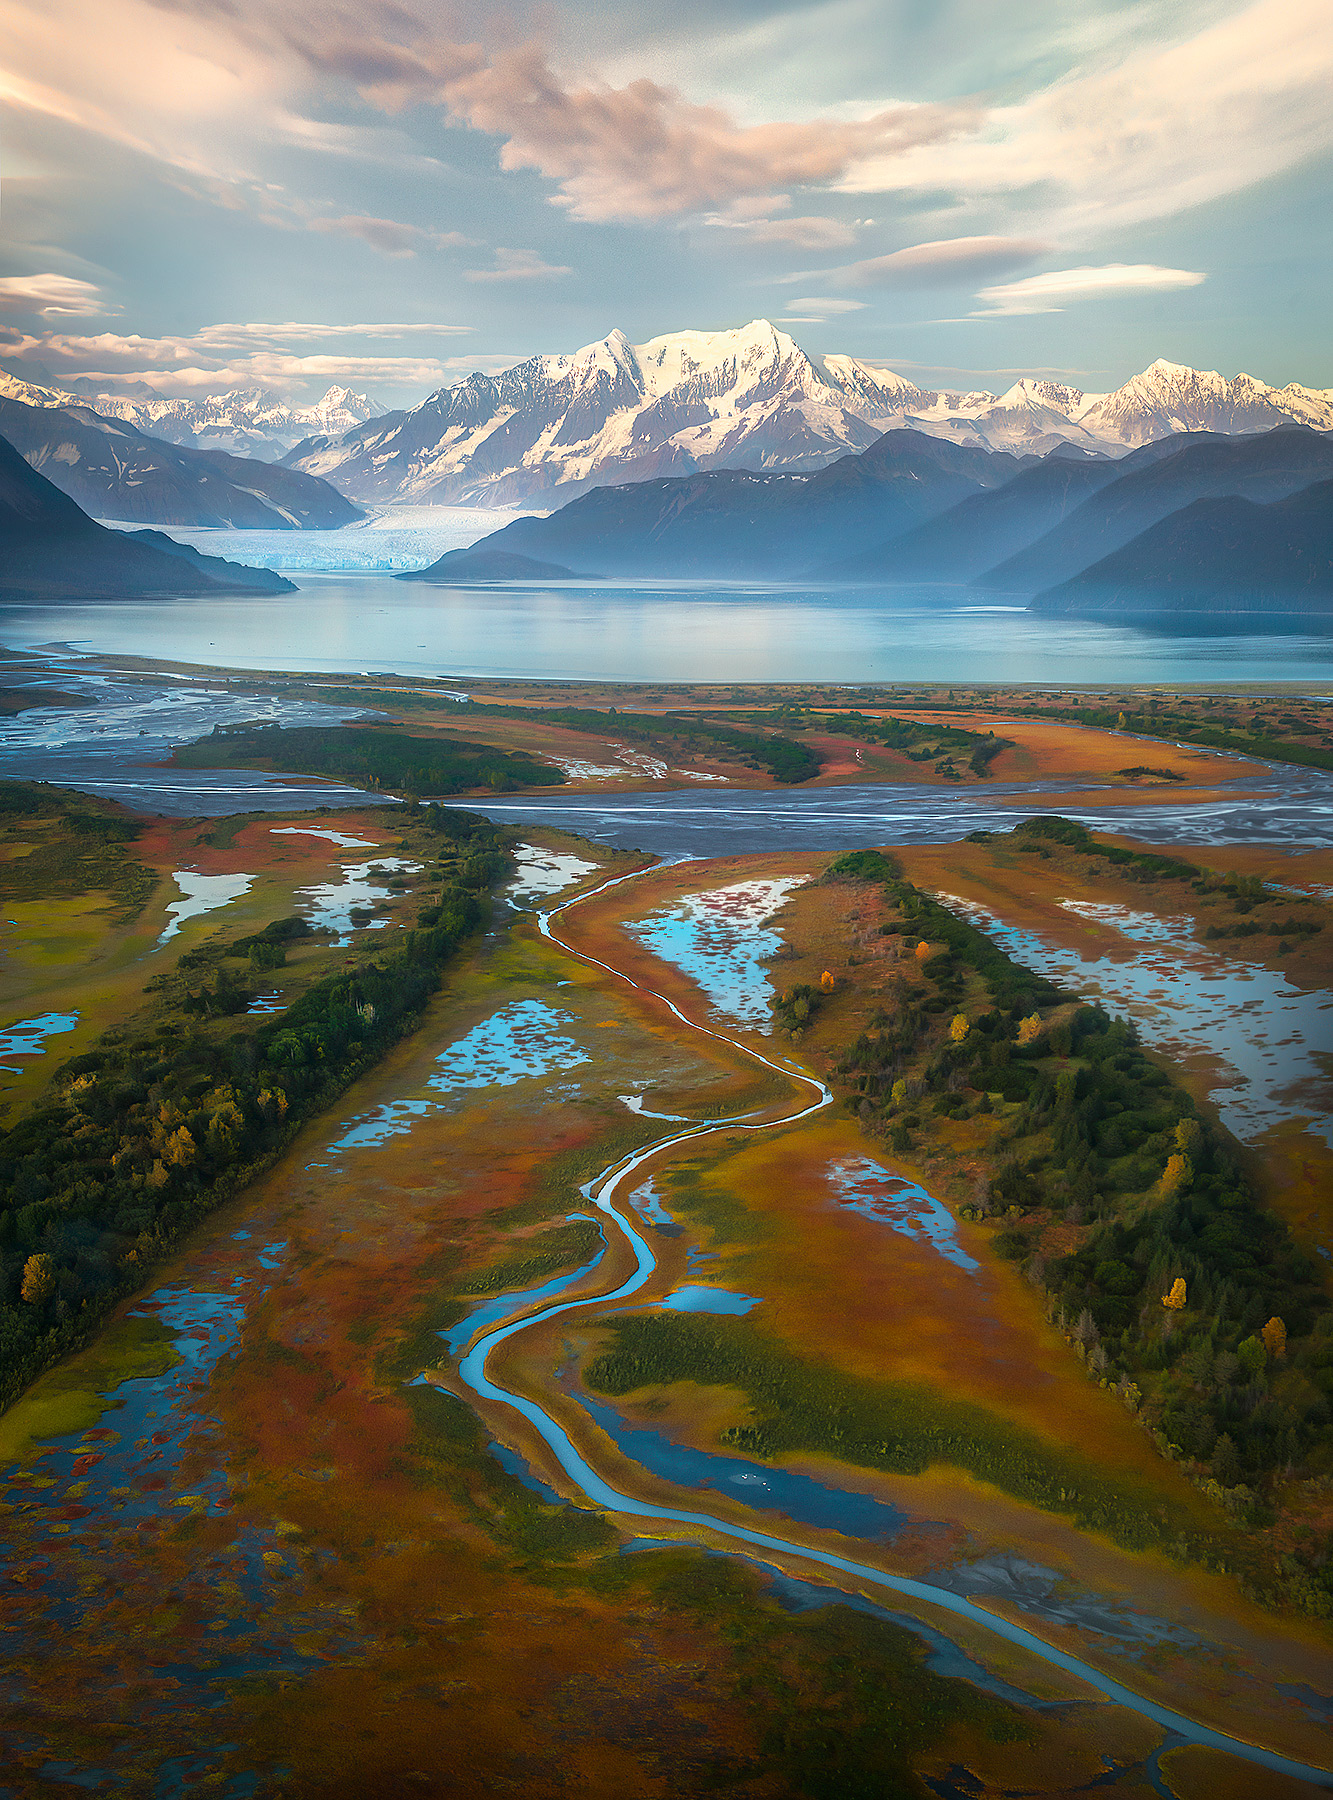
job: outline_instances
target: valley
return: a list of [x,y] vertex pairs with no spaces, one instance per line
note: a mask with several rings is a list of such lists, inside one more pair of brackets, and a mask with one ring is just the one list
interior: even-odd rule
[[[976,785],[997,789],[988,827],[866,854],[776,847],[674,864],[540,826],[420,803],[140,822],[112,806],[9,785],[6,1130],[21,1135],[74,1106],[105,1136],[116,1082],[176,1093],[159,1044],[230,1059],[248,1163],[229,1188],[216,1088],[173,1103],[199,1151],[175,1171],[130,1110],[113,1166],[190,1199],[140,1237],[98,1239],[121,1269],[89,1331],[3,1415],[13,1606],[6,1623],[24,1667],[6,1773],[19,1792],[179,1780],[190,1791],[431,1789],[437,1740],[541,1795],[571,1765],[589,1792],[818,1792],[817,1761],[842,1781],[924,1781],[933,1793],[1066,1795],[1112,1768],[1126,1793],[1314,1793],[1325,1777],[1327,1456],[1318,1406],[1327,1238],[1326,1033],[1314,1014],[1257,1014],[1254,998],[1327,997],[1327,855],[1292,845],[1161,848],[1030,814],[1042,789],[1078,782],[1109,811],[1188,822],[1223,794],[1266,791],[1276,765],[1070,720],[1070,699],[1006,690],[919,691],[902,707],[828,688],[619,692],[616,727],[596,686],[473,686],[465,704],[366,679],[271,686],[291,705],[362,699],[439,744],[480,733],[505,754],[565,758],[570,805],[639,792],[800,793],[731,755],[783,736],[820,759],[810,800],[881,789],[965,803],[939,754],[1004,740]],[[1191,1264],[1183,1313],[1145,1306],[1142,1338],[1107,1327],[1114,1290],[1077,1290],[1080,1247],[1103,1219],[1167,1216],[1161,1122],[1063,1172],[1037,1094],[1083,1068],[1110,1013],[1138,1021],[1141,1067],[1215,1148],[1189,1151],[1200,1201],[1220,1156],[1292,1246],[1273,1250],[1289,1346],[1254,1391],[1226,1385],[1227,1325],[1196,1318],[1214,1278]],[[325,994],[411,969],[460,878],[482,901],[402,1017],[387,1011],[323,1077],[274,1057]],[[1317,748],[1317,713],[1301,702],[1215,694],[1213,730]],[[1143,942],[1221,984],[1162,1036]],[[62,1281],[88,1281],[102,1137],[90,1137],[92,1190],[50,1237]],[[1187,694],[1120,693],[1121,712],[1189,719]],[[272,1136],[246,1057],[293,1108]],[[1203,1328],[1217,1345],[1202,1388],[1182,1377]],[[1161,1320],[1178,1317],[1182,1361],[1154,1362]],[[1017,1036],[992,1075],[958,1055]],[[43,1227],[22,1214],[16,1281]],[[864,1674],[851,1692],[834,1675],[850,1655]],[[78,1640],[59,1624],[78,1594]]]

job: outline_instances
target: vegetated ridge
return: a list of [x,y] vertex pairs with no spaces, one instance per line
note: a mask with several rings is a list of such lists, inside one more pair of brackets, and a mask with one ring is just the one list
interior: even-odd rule
[[1174,514],[1075,577],[1036,596],[1030,610],[1048,614],[1160,615],[1165,612],[1285,616],[1333,612],[1333,479],[1264,505],[1239,497],[1200,500]]
[[[312,984],[294,1003],[249,1031],[216,1024],[245,1014],[251,992],[205,949],[182,955],[175,974],[154,984],[162,998],[153,1020],[105,1032],[95,1047],[57,1069],[46,1097],[0,1136],[0,1404],[8,1405],[34,1376],[86,1338],[117,1298],[139,1286],[153,1265],[183,1232],[272,1163],[306,1119],[321,1111],[414,1026],[456,948],[485,918],[484,897],[509,864],[493,825],[473,815],[430,806],[407,815],[452,853],[453,867],[413,931],[377,934],[372,952]],[[282,963],[285,945],[312,931],[302,919],[278,920],[240,945],[260,970]]]
[[1032,594],[1071,580],[1154,525],[1200,500],[1272,502],[1333,478],[1333,438],[1296,425],[1253,437],[1231,438],[1201,434],[1153,445],[1124,459],[1111,482],[1102,485],[1047,533],[976,579],[978,586]]
[[176,766],[207,768],[228,767],[263,767],[294,773],[325,775],[416,795],[450,795],[485,787],[504,793],[520,787],[562,785],[568,779],[558,767],[527,754],[507,752],[491,745],[438,736],[418,737],[392,728],[253,725],[220,726],[202,740],[175,751]]

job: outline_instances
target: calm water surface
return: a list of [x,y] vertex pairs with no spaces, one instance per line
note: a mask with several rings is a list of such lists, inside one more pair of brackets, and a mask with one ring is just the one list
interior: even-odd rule
[[299,572],[297,594],[0,606],[0,643],[19,650],[61,643],[85,650],[244,668],[619,681],[1012,681],[1066,684],[1103,682],[1281,680],[1333,684],[1333,634],[1192,634],[1127,625],[1029,618],[1021,600],[978,605],[972,589],[910,585],[886,590],[811,590],[798,587],[564,584],[500,588],[443,588],[400,583],[382,572]]

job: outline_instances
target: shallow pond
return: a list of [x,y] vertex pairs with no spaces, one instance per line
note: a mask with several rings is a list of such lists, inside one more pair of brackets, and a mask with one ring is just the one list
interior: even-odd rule
[[74,1031],[81,1014],[76,1010],[69,1012],[52,1012],[17,1022],[0,1030],[0,1055],[17,1055],[30,1056],[44,1054],[48,1038]]
[[539,899],[559,893],[587,875],[596,872],[598,865],[574,854],[551,851],[529,844],[519,844],[512,853],[518,869],[505,890],[516,907],[524,907]]
[[695,1490],[714,1489],[758,1511],[776,1512],[795,1522],[836,1531],[871,1542],[892,1542],[905,1527],[949,1532],[949,1526],[925,1527],[890,1502],[821,1483],[801,1473],[679,1444],[655,1429],[629,1424],[619,1409],[569,1383],[567,1389],[626,1457],[650,1473],[677,1486]]
[[961,1247],[953,1215],[946,1206],[919,1185],[888,1170],[869,1157],[844,1159],[829,1166],[827,1174],[839,1204],[912,1240],[929,1242],[942,1257],[972,1274],[981,1265]]
[[[388,856],[369,862],[344,867],[341,881],[313,885],[301,890],[297,897],[306,918],[315,928],[335,932],[339,946],[350,944],[357,925],[351,915],[393,897],[393,890],[383,883],[387,875],[418,873],[423,865],[396,857]],[[360,922],[361,929],[382,929],[390,922],[386,919],[371,918]]]
[[624,929],[652,952],[690,977],[705,993],[716,1015],[752,1029],[771,1032],[772,985],[765,965],[783,946],[782,936],[764,926],[786,903],[791,892],[804,884],[805,877],[788,877],[740,883],[691,895],[644,918],[625,922]]
[[685,1285],[675,1290],[658,1302],[663,1309],[680,1312],[726,1315],[745,1315],[762,1303],[761,1299],[720,1288],[702,1285]]
[[[573,1023],[572,1017],[535,999],[511,1003],[479,1023],[437,1057],[437,1071],[424,1085],[434,1093],[445,1097],[461,1091],[513,1086],[521,1081],[579,1067],[592,1059],[563,1029]],[[441,1110],[446,1101],[426,1095],[383,1103],[328,1147],[333,1150],[374,1147],[411,1130],[415,1120]]]
[[286,835],[310,837],[326,840],[342,848],[380,848],[377,841],[361,839],[331,829],[304,827],[270,827],[270,835]]
[[157,940],[159,947],[173,937],[188,920],[216,910],[245,895],[253,887],[254,877],[247,874],[215,875],[211,876],[189,871],[174,871],[172,877],[184,897],[180,900],[168,903],[166,910],[172,917]]

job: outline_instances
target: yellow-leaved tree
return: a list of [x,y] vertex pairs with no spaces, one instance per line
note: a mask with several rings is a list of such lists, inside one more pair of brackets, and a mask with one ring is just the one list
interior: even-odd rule
[[1287,1333],[1284,1321],[1280,1317],[1274,1316],[1262,1327],[1260,1337],[1270,1357],[1277,1361],[1286,1355]]
[[1161,1182],[1162,1192],[1167,1195],[1188,1190],[1193,1181],[1193,1168],[1188,1156],[1181,1153],[1174,1153],[1168,1159]]
[[1202,1139],[1202,1130],[1198,1120],[1190,1117],[1180,1119],[1175,1128],[1174,1137],[1176,1148],[1185,1156],[1192,1157],[1198,1152]]
[[970,1021],[966,1015],[961,1013],[953,1017],[950,1028],[950,1035],[953,1042],[960,1043],[964,1041],[968,1035],[970,1028]]
[[28,1257],[24,1265],[21,1289],[21,1297],[24,1302],[34,1305],[42,1304],[53,1293],[56,1283],[56,1270],[54,1260],[50,1255],[38,1253]]
[[1019,1026],[1017,1039],[1018,1045],[1029,1045],[1039,1036],[1041,1029],[1041,1020],[1039,1014],[1035,1013],[1021,1020]]
[[1185,1310],[1187,1299],[1187,1292],[1186,1283],[1183,1277],[1177,1277],[1174,1282],[1169,1292],[1163,1296],[1162,1302],[1163,1306],[1173,1311]]
[[932,946],[925,940],[921,940],[916,947],[915,954],[917,960],[923,962],[932,954]]
[[826,969],[822,974],[820,980],[820,986],[822,991],[826,993],[831,992],[836,988],[836,979],[832,972]]

